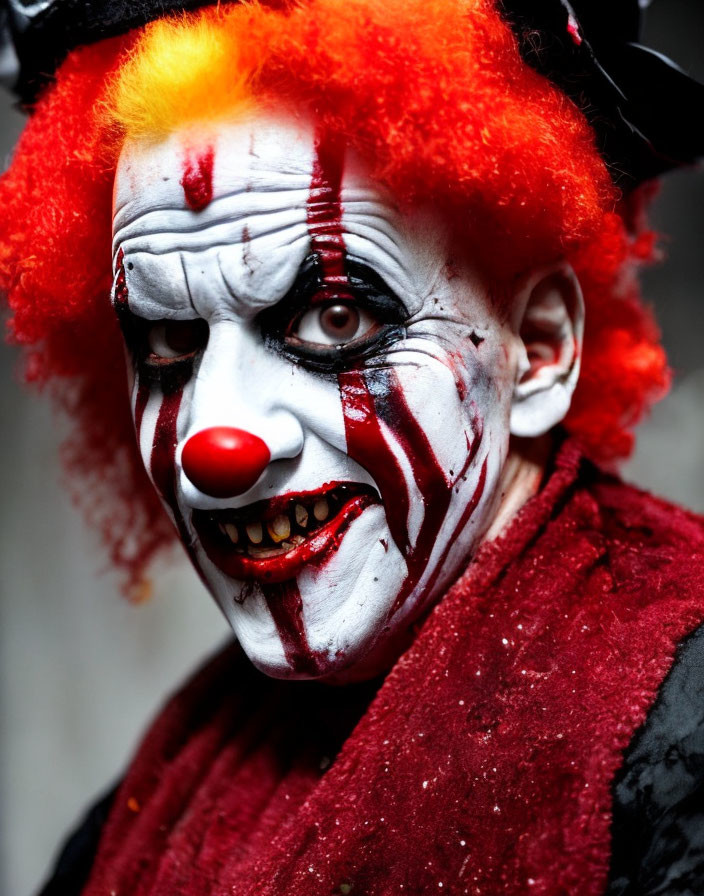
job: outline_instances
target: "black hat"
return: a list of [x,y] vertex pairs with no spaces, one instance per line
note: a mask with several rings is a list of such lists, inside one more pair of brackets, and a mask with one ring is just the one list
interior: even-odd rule
[[56,70],[71,50],[79,46],[94,43],[102,39],[119,35],[167,14],[207,5],[214,0],[0,0],[0,31],[5,24],[5,43],[13,45],[16,56],[17,72],[12,88],[24,106],[31,106],[41,90],[52,78]]
[[[609,165],[615,181],[627,189],[677,166],[692,164],[704,155],[704,87],[660,54],[646,48],[638,43],[645,0],[497,0],[499,8],[516,33],[524,61],[558,85],[585,112],[597,135],[600,150]],[[6,34],[5,59],[9,50],[8,34],[16,54],[18,70],[13,88],[22,103],[29,106],[71,49],[122,33],[161,16],[210,4],[216,0],[0,0],[0,31]],[[0,39],[0,71],[3,66],[2,43]]]
[[694,163],[704,155],[704,86],[686,74],[668,58],[639,44],[644,8],[650,0],[498,0],[517,37],[524,60],[560,87],[585,113],[596,132],[600,151],[610,167],[614,180],[626,189],[680,166]]

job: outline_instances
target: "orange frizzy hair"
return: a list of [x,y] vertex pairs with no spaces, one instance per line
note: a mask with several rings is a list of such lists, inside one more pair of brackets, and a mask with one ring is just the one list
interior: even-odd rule
[[132,433],[119,332],[110,307],[110,194],[117,154],[125,135],[155,140],[179,125],[212,122],[255,104],[278,105],[315,119],[318,129],[339,135],[368,162],[372,175],[389,188],[402,206],[431,202],[450,221],[458,248],[483,262],[500,289],[528,267],[566,257],[575,267],[585,292],[587,319],[582,374],[566,424],[596,459],[609,461],[627,455],[633,443],[630,428],[668,383],[666,362],[653,321],[640,302],[633,268],[653,252],[648,234],[634,236],[614,208],[617,198],[585,118],[561,92],[522,63],[512,33],[488,0],[308,0],[295,5],[227,4],[149,26],[140,33],[74,52],[58,72],[56,83],[40,101],[17,148],[13,164],[0,183],[0,288],[7,294],[12,313],[10,336],[27,347],[27,379],[45,385],[77,422],[66,449],[76,495],[109,546],[114,563],[128,572],[130,584],[138,583],[150,559],[173,535],[141,467]]

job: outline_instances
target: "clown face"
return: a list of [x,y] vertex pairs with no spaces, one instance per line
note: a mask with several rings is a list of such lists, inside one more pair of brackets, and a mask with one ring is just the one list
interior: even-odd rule
[[482,537],[495,513],[521,348],[511,325],[496,312],[485,284],[469,264],[452,260],[442,224],[428,213],[401,214],[387,194],[367,176],[363,165],[333,142],[317,138],[313,129],[286,119],[260,116],[203,133],[177,132],[161,143],[127,143],[120,159],[115,191],[114,224],[115,305],[133,364],[132,404],[138,443],[146,467],[192,559],[255,665],[278,677],[356,677],[380,669],[399,650],[411,625],[449,585]]

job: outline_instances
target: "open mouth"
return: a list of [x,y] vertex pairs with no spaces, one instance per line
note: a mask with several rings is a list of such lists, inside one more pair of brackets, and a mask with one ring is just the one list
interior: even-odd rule
[[379,503],[379,496],[371,486],[355,483],[330,483],[318,491],[280,496],[270,500],[257,502],[242,508],[209,511],[195,510],[192,515],[192,521],[207,557],[227,574],[237,579],[275,583],[294,578],[306,564],[321,560],[338,547],[346,528],[371,504]]

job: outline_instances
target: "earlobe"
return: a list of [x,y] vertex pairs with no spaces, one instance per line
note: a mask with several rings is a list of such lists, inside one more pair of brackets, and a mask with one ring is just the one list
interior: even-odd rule
[[544,434],[564,419],[569,408],[579,375],[584,325],[584,304],[581,288],[572,267],[566,261],[533,273],[524,284],[515,299],[516,314],[513,323],[520,347],[510,420],[511,435],[533,438]]

